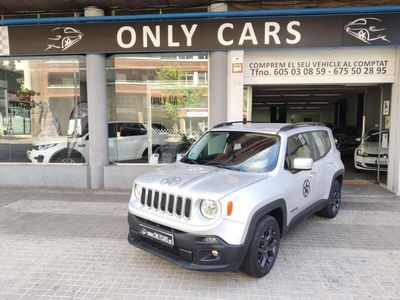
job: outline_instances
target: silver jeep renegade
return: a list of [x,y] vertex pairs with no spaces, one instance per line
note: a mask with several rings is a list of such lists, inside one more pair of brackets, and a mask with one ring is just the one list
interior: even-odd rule
[[199,139],[179,162],[142,175],[135,180],[129,206],[129,242],[133,245],[190,269],[205,271],[234,271],[240,269],[251,276],[262,277],[270,271],[277,257],[282,236],[306,217],[317,212],[323,217],[332,218],[336,216],[341,204],[341,191],[344,169],[330,129],[320,124],[281,124],[232,122],[218,125]]

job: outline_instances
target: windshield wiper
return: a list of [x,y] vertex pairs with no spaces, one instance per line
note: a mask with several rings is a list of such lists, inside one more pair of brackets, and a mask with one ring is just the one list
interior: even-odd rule
[[186,162],[193,164],[199,164],[199,162],[195,161],[197,160],[192,159],[187,156],[184,156],[185,163]]
[[235,170],[235,168],[228,166],[219,164],[217,165],[213,165],[219,168],[222,168],[230,170]]

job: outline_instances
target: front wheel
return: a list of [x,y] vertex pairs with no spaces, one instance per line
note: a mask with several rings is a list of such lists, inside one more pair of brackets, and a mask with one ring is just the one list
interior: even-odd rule
[[251,276],[260,278],[268,274],[274,265],[278,253],[280,242],[280,230],[279,225],[275,218],[271,216],[266,216],[258,222],[254,235],[245,258],[242,264],[241,268],[243,272]]
[[339,181],[335,180],[334,184],[329,197],[329,200],[327,204],[324,209],[319,212],[319,215],[326,218],[334,218],[337,214],[340,208],[341,204],[341,185]]

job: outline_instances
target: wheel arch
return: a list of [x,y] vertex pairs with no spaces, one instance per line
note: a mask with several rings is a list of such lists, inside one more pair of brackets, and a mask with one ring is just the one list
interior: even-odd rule
[[[68,155],[69,149],[67,148],[63,148],[54,153],[49,160],[49,162],[54,162],[54,160],[64,154],[67,155]],[[69,156],[78,155],[81,157],[83,161],[81,162],[85,163],[86,161],[86,159],[84,155],[80,152],[74,149],[71,149],[70,152]]]
[[337,171],[336,171],[332,179],[331,188],[332,188],[335,181],[337,181],[342,185],[343,183],[344,171],[345,170],[341,169]]
[[283,236],[287,231],[287,212],[286,201],[282,198],[273,201],[263,206],[256,211],[253,215],[248,228],[245,241],[247,243],[250,241],[254,233],[254,231],[258,223],[264,216],[269,215],[273,216],[279,223],[281,236]]

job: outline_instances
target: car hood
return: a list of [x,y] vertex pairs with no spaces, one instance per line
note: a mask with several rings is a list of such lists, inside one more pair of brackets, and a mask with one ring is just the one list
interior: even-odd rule
[[33,145],[37,145],[54,144],[60,144],[74,143],[74,142],[78,143],[82,141],[80,138],[71,138],[64,136],[60,136],[56,137],[51,137],[43,138],[36,140],[33,144]]
[[183,196],[188,196],[201,198],[214,199],[216,200],[267,177],[266,173],[253,173],[238,171],[234,171],[213,166],[198,165],[192,164],[186,164],[178,162],[149,172],[137,178],[135,182],[146,187],[161,191],[179,194]]
[[[378,154],[378,142],[364,142],[363,144],[359,145],[358,149],[360,149],[364,151],[369,154]],[[387,154],[388,152],[388,148],[381,148],[381,154]]]

